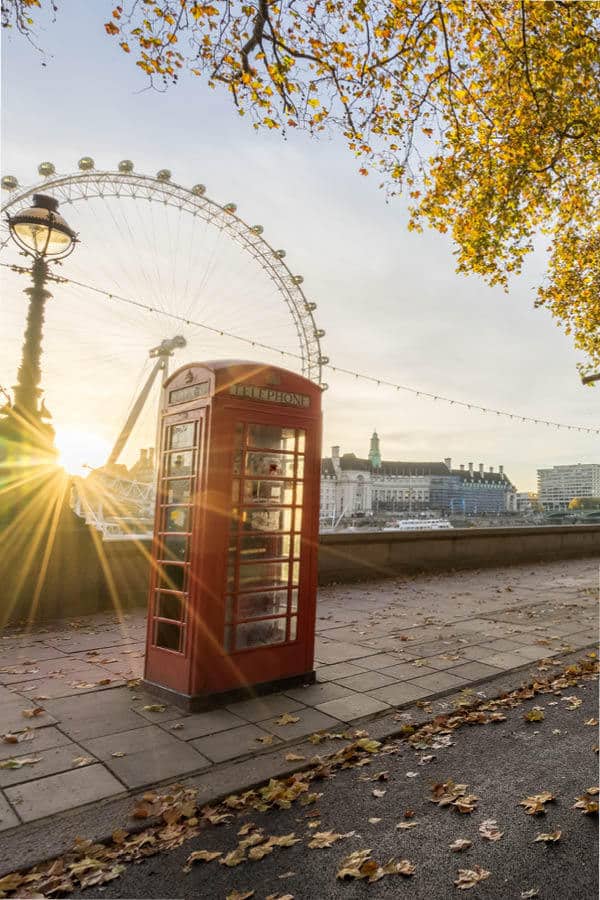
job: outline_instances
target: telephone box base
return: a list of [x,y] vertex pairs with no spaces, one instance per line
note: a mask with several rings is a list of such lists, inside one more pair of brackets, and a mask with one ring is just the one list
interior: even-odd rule
[[165,702],[173,705],[187,712],[202,712],[218,708],[236,702],[292,688],[315,683],[317,674],[313,670],[305,673],[248,686],[244,686],[218,693],[191,696],[144,679],[142,683],[145,689]]

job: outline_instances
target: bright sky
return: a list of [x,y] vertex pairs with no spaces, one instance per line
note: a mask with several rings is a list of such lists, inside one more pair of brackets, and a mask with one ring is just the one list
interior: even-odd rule
[[[533,310],[534,286],[544,274],[544,253],[538,252],[508,294],[455,274],[451,243],[446,236],[408,234],[403,200],[387,203],[376,176],[360,177],[357,163],[338,140],[294,133],[286,143],[276,133],[255,132],[248,120],[237,116],[226,94],[205,90],[198,79],[187,78],[166,93],[147,90],[143,75],[102,29],[112,4],[60,0],[57,22],[40,30],[39,41],[48,53],[43,58],[21,36],[3,34],[2,174],[15,174],[22,185],[37,182],[37,164],[48,158],[60,172],[74,171],[81,155],[92,155],[98,168],[113,169],[121,158],[132,158],[138,172],[151,174],[166,166],[183,186],[204,182],[209,196],[222,203],[233,200],[245,221],[262,223],[271,245],[285,248],[291,270],[303,274],[306,296],[318,303],[317,324],[327,331],[323,350],[336,364],[425,390],[525,415],[590,426],[598,423],[600,394],[581,386],[576,370],[577,354],[544,310]],[[500,464],[520,490],[535,489],[537,467],[599,460],[598,437],[521,424],[365,384],[326,372],[324,444],[366,455],[372,429],[379,431],[384,459],[440,460],[451,456],[453,463]],[[71,445],[72,464],[100,464],[122,424],[138,383],[148,373],[147,350],[180,329],[159,330],[100,299],[54,286],[45,333],[44,386],[61,442]],[[82,214],[74,207],[62,210],[83,241],[60,272],[96,284],[124,284],[128,293],[157,290],[156,279],[145,271],[145,258],[159,252],[162,276],[174,269],[170,309],[182,309],[183,267],[204,285],[206,319],[232,330],[273,341],[286,325],[263,278],[210,237],[181,249],[176,267],[170,250],[178,235],[135,231],[137,254],[127,254],[122,230],[107,228],[107,211]],[[25,319],[21,280],[5,274],[0,319],[0,385],[13,385]],[[199,336],[178,358],[178,364],[201,358],[208,344]],[[151,443],[151,419],[137,443]],[[209,357],[231,354],[211,342]]]

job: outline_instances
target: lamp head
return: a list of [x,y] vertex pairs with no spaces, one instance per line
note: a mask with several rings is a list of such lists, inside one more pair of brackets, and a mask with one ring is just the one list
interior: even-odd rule
[[58,202],[55,198],[41,194],[33,194],[33,206],[20,211],[9,217],[8,222],[11,235],[19,247],[31,256],[38,258],[47,257],[55,259],[64,257],[70,253],[77,238],[76,234],[58,212]]

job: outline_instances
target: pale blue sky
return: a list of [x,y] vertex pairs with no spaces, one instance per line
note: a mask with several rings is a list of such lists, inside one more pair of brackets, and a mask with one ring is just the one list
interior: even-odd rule
[[[420,388],[530,416],[588,425],[597,424],[600,393],[582,388],[575,367],[578,356],[544,310],[533,310],[534,284],[543,276],[544,256],[539,252],[507,295],[475,278],[455,275],[450,239],[430,232],[419,236],[406,230],[406,208],[403,199],[387,203],[376,176],[360,177],[357,163],[337,139],[294,134],[285,143],[278,134],[254,131],[249,121],[238,117],[225,93],[206,91],[198,79],[187,78],[166,93],[145,90],[144,77],[102,29],[112,7],[109,3],[60,0],[57,21],[38,33],[47,54],[44,59],[20,37],[3,35],[2,173],[16,175],[23,184],[35,182],[38,162],[50,158],[61,172],[74,170],[80,155],[91,154],[100,168],[112,168],[123,157],[134,159],[137,171],[152,173],[166,165],[180,184],[206,183],[209,195],[220,202],[235,200],[241,217],[262,223],[272,244],[286,248],[291,269],[304,275],[306,294],[318,303],[318,324],[327,331],[323,350],[338,364]],[[502,464],[519,489],[534,489],[536,467],[562,463],[599,461],[598,437],[523,425],[415,398],[327,373],[330,389],[325,396],[325,448],[334,443],[364,456],[373,427],[379,430],[384,458],[437,460],[449,456],[457,463]],[[85,383],[101,382],[101,394],[113,398],[120,417],[135,388],[132,375],[118,366],[119,354],[131,345],[117,337],[114,359],[93,374],[94,352],[79,373],[84,383],[68,402],[73,369],[49,338],[46,358],[49,405],[59,427],[86,428],[107,444],[119,428],[109,402],[92,407],[85,400]],[[12,384],[25,315],[13,289],[6,291],[1,314],[9,325],[0,330],[0,384]],[[81,301],[72,318],[73,333],[63,321],[64,341],[79,340],[86,310]],[[223,304],[224,328],[235,324],[235,312]],[[257,296],[256,335],[260,340],[262,307]],[[142,358],[144,344],[129,351]]]

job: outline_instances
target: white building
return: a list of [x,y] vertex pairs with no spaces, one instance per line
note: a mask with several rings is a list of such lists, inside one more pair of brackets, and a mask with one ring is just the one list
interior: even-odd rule
[[321,519],[324,524],[333,524],[340,518],[355,515],[375,515],[387,512],[400,512],[408,514],[429,510],[439,513],[476,514],[498,513],[514,509],[515,489],[501,467],[495,473],[492,467],[486,473],[481,463],[476,470],[472,463],[453,470],[451,458],[430,462],[382,461],[378,434],[373,432],[368,458],[359,458],[353,453],[340,454],[339,446],[332,447],[331,457],[322,460],[321,495]]
[[538,469],[538,495],[540,503],[545,510],[560,510],[568,508],[570,501],[577,497],[600,497],[600,464],[579,464],[561,465],[543,469]]

